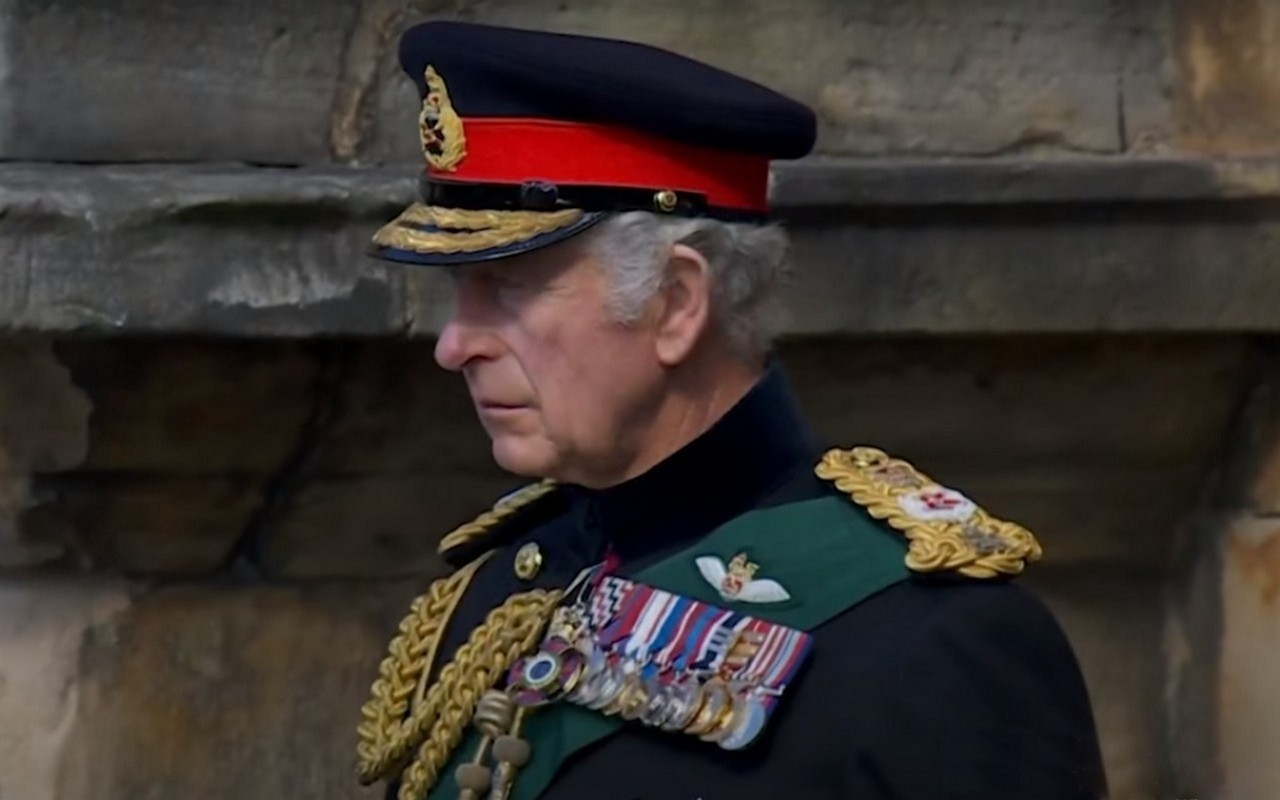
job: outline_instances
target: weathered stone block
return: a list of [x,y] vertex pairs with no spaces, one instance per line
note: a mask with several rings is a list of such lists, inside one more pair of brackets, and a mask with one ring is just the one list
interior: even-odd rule
[[872,444],[909,460],[938,480],[967,492],[996,515],[1020,521],[1041,536],[1050,563],[1124,562],[1158,568],[1168,563],[1176,522],[1191,508],[1229,424],[1250,359],[1250,351],[1238,342],[1198,340],[1045,340],[993,340],[795,343],[782,353],[804,405],[825,439],[838,445]]
[[69,581],[0,581],[0,721],[0,798],[19,800],[85,800],[106,795],[68,795],[59,788],[68,768],[63,757],[68,741],[77,737],[77,718],[84,698],[79,673],[81,647],[88,633],[126,613],[130,603],[124,587],[114,582],[81,580]]
[[1208,152],[1280,152],[1280,59],[1276,45],[1280,40],[1280,9],[1270,0],[1191,0],[1172,4],[1175,27],[1175,55],[1182,74],[1174,98],[1181,146]]
[[0,194],[0,265],[0,329],[107,331],[113,333],[181,332],[283,335],[391,333],[405,328],[401,283],[403,271],[364,256],[371,232],[411,195],[412,177],[339,170],[300,173],[284,170],[196,167],[81,167],[24,165],[7,167]]
[[1248,434],[1238,447],[1233,459],[1249,473],[1242,477],[1248,491],[1247,506],[1257,515],[1280,516],[1280,363],[1273,358],[1264,368],[1265,372],[1253,394],[1252,403],[1245,413],[1250,416],[1245,421]]
[[[264,568],[271,574],[293,577],[340,576],[370,577],[389,576],[438,577],[447,569],[435,551],[440,538],[458,525],[489,509],[496,500],[522,483],[517,479],[502,474],[491,464],[480,463],[470,471],[442,470],[404,475],[376,475],[365,477],[311,479],[290,501],[285,511],[268,526],[262,559]],[[485,458],[486,451],[477,453],[477,460]]]
[[[900,4],[887,0],[849,5],[838,0],[791,4],[781,14],[778,5],[761,0],[692,4],[669,0],[636,4],[504,0],[471,4],[459,15],[479,21],[633,39],[682,52],[747,76],[811,104],[820,116],[820,151],[845,154],[917,153],[978,154],[1018,151],[1119,151],[1117,86],[1124,58],[1137,40],[1157,42],[1158,7],[1144,5],[1141,18],[1122,28],[1113,22],[1113,5],[1102,0],[1078,0],[1052,6],[988,0],[957,9],[944,3]],[[415,123],[417,96],[388,57],[379,108],[377,136],[370,153],[380,160],[419,161]]]
[[851,211],[839,217],[798,218],[792,222],[798,276],[787,296],[787,308],[796,310],[790,334],[833,334],[844,331],[893,332],[898,334],[1026,331],[1087,333],[1121,329],[1131,332],[1218,330],[1254,331],[1272,329],[1280,302],[1280,281],[1265,277],[1277,256],[1280,225],[1264,207],[1185,205],[1162,207],[1155,218],[1150,207],[1099,206],[1064,224],[1063,208],[1054,205],[955,210],[932,219],[923,209]]
[[[40,486],[43,492],[55,499],[48,515],[56,514],[63,535],[73,539],[80,562],[88,567],[139,574],[159,575],[202,574],[222,568],[262,500],[262,480],[249,477],[143,476],[95,473],[74,475],[47,478]],[[46,518],[38,521],[48,528],[52,522]]]
[[[1280,192],[1280,168],[1275,160],[1241,163],[1167,160],[1139,167],[1089,158],[1049,167],[1018,159],[985,166],[816,164],[778,171],[779,211],[795,238],[795,279],[785,297],[793,335],[1046,332],[1275,331],[1280,324],[1280,279],[1273,268],[1279,224],[1268,201]],[[412,198],[413,177],[397,169],[284,171],[255,168],[9,166],[0,173],[0,330],[116,335],[146,333],[254,336],[434,335],[446,319],[449,298],[438,271],[407,268],[366,257],[369,235]],[[1164,199],[1201,202],[1145,203]]]
[[1280,689],[1275,676],[1280,673],[1280,520],[1240,517],[1226,533],[1223,557],[1221,659],[1218,693],[1218,719],[1224,798],[1271,797],[1280,793],[1280,764],[1276,762],[1274,742],[1280,737]]
[[1256,512],[1272,516],[1280,515],[1280,441],[1265,457],[1259,473],[1255,480],[1252,493],[1253,507]]
[[76,693],[80,701],[69,719],[56,796],[62,800],[114,800],[118,798],[181,798],[185,800],[266,799],[304,796],[318,800],[381,797],[379,788],[361,790],[355,780],[355,726],[385,645],[418,585],[350,585],[330,588],[172,588],[138,597],[129,612],[95,628],[82,649]]
[[344,46],[357,14],[357,4],[293,0],[259,3],[248,0],[201,4],[131,0],[102,6],[66,0],[43,2],[8,0],[0,8],[6,30],[18,33],[7,50],[3,86],[7,122],[0,131],[0,150],[6,159],[77,161],[139,161],[200,160],[275,163],[317,162],[329,159],[330,110],[342,71]]
[[[1130,4],[1122,14],[1109,0],[1073,0],[1053,5],[987,0],[959,8],[936,2],[904,5],[887,0],[856,4],[828,0],[779,6],[762,0],[689,4],[673,0],[604,3],[512,0],[381,2],[234,2],[197,6],[181,3],[116,2],[108,12],[68,0],[51,3],[9,0],[0,7],[6,29],[22,32],[8,54],[3,90],[7,122],[0,130],[0,154],[9,159],[81,161],[209,160],[285,164],[357,159],[417,163],[416,96],[394,61],[398,33],[421,18],[442,17],[627,38],[667,47],[753,78],[812,104],[821,116],[821,148],[824,152],[982,154],[1016,151],[1117,152],[1122,144],[1120,84],[1162,86],[1160,77],[1148,78],[1155,57],[1133,58],[1133,52],[1164,53],[1169,46],[1159,25],[1165,4]],[[1143,127],[1154,131],[1170,124],[1152,112]],[[64,58],[68,46],[77,54],[73,63]]]
[[351,344],[336,411],[326,428],[309,467],[318,474],[347,475],[366,473],[485,473],[490,465],[489,440],[480,426],[462,377],[438,366],[434,360],[434,341],[420,340]]
[[0,568],[29,566],[58,558],[64,551],[64,543],[54,538],[37,536],[22,526],[22,519],[40,500],[31,493],[31,475],[36,472],[66,470],[80,465],[87,457],[90,402],[72,382],[66,368],[57,361],[48,342],[32,340],[0,341]]
[[298,342],[238,342],[127,340],[99,341],[68,340],[58,343],[56,354],[94,405],[86,470],[177,475],[270,474],[279,469],[299,445],[320,389],[318,382],[326,360],[324,345],[309,346]]
[[1163,583],[1157,574],[1093,566],[1081,569],[1033,569],[1021,581],[1042,597],[1058,618],[1073,645],[1089,688],[1112,797],[1118,800],[1171,796],[1164,784],[1162,695],[1164,655],[1161,644],[1163,617]]
[[[1168,567],[1174,547],[1173,530],[1193,504],[1230,419],[1252,351],[1240,342],[1199,340],[1132,340],[1123,346],[1098,340],[1005,340],[858,342],[831,340],[787,343],[780,354],[816,427],[831,445],[873,444],[911,460],[939,480],[966,491],[996,514],[1023,522],[1042,538],[1050,565],[1124,563],[1155,570]],[[482,511],[517,481],[497,471],[460,379],[434,365],[429,341],[363,345],[351,352],[351,364],[336,411],[296,479],[296,488],[264,527],[267,568],[289,575],[358,575],[435,573],[434,543],[446,531]]]
[[1123,3],[1113,6],[1112,22],[1122,50],[1121,65],[1117,81],[1118,104],[1118,135],[1123,152],[1143,156],[1177,149],[1177,135],[1172,97],[1177,83],[1186,78],[1179,75],[1171,43],[1174,39],[1170,8],[1179,2],[1157,3]]

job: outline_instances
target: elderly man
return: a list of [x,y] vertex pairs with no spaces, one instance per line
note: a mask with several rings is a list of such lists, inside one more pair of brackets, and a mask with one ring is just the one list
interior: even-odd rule
[[803,156],[812,147],[816,124],[810,110],[758,85],[670,53],[629,43],[451,23],[428,23],[405,34],[400,58],[421,96],[420,131],[427,168],[417,203],[375,236],[375,254],[395,262],[448,269],[457,297],[436,349],[437,361],[464,378],[499,466],[538,481],[442,539],[441,550],[456,569],[416,601],[391,645],[360,726],[361,778],[389,780],[389,797],[693,800],[772,798],[1096,798],[1106,791],[1087,695],[1069,645],[1044,607],[1007,580],[1041,553],[1031,534],[873,447],[822,450],[806,426],[780,367],[768,354],[776,288],[785,270],[786,236],[767,221],[768,161]]

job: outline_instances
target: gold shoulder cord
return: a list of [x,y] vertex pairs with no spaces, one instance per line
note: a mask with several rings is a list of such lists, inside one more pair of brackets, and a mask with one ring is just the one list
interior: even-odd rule
[[459,527],[442,538],[437,551],[443,553],[483,536],[492,527],[524,507],[545,496],[555,488],[555,483],[551,481],[542,481],[521,489],[501,500],[490,510],[480,515],[474,520]]
[[835,449],[827,452],[815,469],[816,475],[830,481],[874,517],[903,533],[910,542],[905,564],[917,572],[955,571],[969,577],[982,578],[1020,574],[1028,563],[1040,559],[1043,550],[1033,535],[1019,524],[994,518],[961,494],[938,484],[909,464],[871,447],[856,447],[849,450]]
[[[366,784],[393,775],[417,749],[403,774],[399,797],[403,800],[421,800],[435,783],[474,714],[476,700],[499,679],[522,654],[536,645],[561,595],[554,591],[534,590],[513,595],[490,612],[429,686],[428,681],[444,630],[471,581],[492,553],[486,553],[447,577],[435,581],[424,595],[416,598],[389,647],[363,712],[358,731],[359,779]],[[441,552],[483,536],[488,529],[549,492],[554,487],[546,482],[522,489],[470,523],[461,526],[441,540]]]

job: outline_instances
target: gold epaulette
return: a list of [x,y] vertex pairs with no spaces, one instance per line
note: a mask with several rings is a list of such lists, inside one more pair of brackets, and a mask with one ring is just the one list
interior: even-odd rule
[[[493,553],[487,551],[449,576],[434,581],[425,594],[415,599],[388,648],[369,698],[362,708],[357,747],[360,781],[365,784],[402,772],[399,799],[419,800],[431,790],[474,716],[477,700],[523,655],[535,646],[562,594],[558,591],[531,590],[514,594],[492,609],[432,679],[433,666],[446,628],[477,572]],[[555,488],[548,481],[526,487],[500,500],[493,508],[444,537],[438,547],[441,553],[482,540],[492,528]]]
[[1022,573],[1028,563],[1040,559],[1043,550],[1031,532],[1016,523],[996,519],[959,492],[940,485],[905,462],[870,446],[829,450],[815,469],[816,475],[830,481],[874,517],[903,533],[909,542],[906,565],[916,572],[957,572],[969,577],[985,578]]
[[545,480],[522,488],[502,498],[488,511],[480,515],[473,520],[458,527],[443,537],[438,546],[438,552],[441,554],[484,538],[494,526],[513,515],[519,510],[550,493],[556,487],[554,482]]

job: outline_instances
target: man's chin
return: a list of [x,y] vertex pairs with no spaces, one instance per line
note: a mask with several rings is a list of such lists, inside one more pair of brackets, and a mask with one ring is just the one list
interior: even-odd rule
[[494,437],[492,443],[492,454],[497,465],[505,471],[519,476],[539,479],[549,477],[554,465],[554,459],[550,450],[544,443],[532,442],[525,438],[507,435]]

